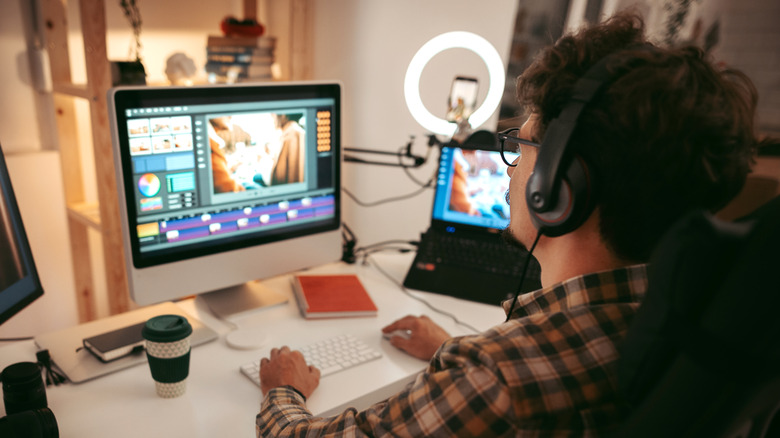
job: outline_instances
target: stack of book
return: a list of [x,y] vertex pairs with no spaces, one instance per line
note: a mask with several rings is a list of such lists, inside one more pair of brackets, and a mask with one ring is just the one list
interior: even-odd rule
[[240,81],[272,80],[272,65],[274,61],[275,38],[267,36],[254,37],[222,36],[209,36],[207,42],[207,60],[205,68],[208,75],[213,74],[224,81],[232,77]]

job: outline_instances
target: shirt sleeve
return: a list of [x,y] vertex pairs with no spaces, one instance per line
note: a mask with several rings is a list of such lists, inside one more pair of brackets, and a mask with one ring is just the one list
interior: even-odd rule
[[511,429],[512,405],[507,387],[490,367],[481,361],[480,352],[475,349],[466,355],[462,348],[469,348],[463,345],[447,347],[446,342],[436,355],[426,371],[418,375],[416,379],[401,392],[363,411],[349,409],[337,416],[326,418],[314,417],[306,408],[303,399],[292,390],[285,388],[275,388],[267,394],[256,420],[258,437],[317,436],[323,434],[343,434],[351,436],[499,436]]

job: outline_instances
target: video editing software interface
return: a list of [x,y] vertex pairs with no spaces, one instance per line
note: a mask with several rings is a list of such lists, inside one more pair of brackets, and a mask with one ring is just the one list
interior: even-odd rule
[[[498,151],[478,150],[446,146],[442,148],[437,175],[437,185],[433,210],[433,219],[483,228],[502,229],[509,224],[509,208],[505,197],[510,179],[506,171],[507,167],[503,162]],[[517,156],[507,153],[507,159],[513,159]]]
[[331,97],[274,97],[270,100],[261,93],[255,101],[227,102],[187,102],[157,106],[126,107],[123,120],[118,120],[130,228],[135,228],[134,265],[141,267],[292,237],[325,227],[338,227],[337,197],[338,181],[336,123],[338,101]]

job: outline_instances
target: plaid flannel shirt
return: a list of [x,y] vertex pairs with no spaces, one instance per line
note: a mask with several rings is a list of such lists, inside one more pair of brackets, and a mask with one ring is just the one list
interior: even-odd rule
[[[510,320],[481,334],[450,339],[441,346],[425,371],[400,393],[361,412],[351,409],[331,418],[314,418],[306,408],[303,398],[289,388],[275,388],[268,393],[256,418],[257,436],[423,436],[427,437],[450,436],[596,436],[617,424],[621,419],[616,402],[615,368],[618,355],[616,344],[623,338],[647,288],[646,264],[580,276],[552,286],[521,295]],[[509,301],[503,307],[508,311]]]

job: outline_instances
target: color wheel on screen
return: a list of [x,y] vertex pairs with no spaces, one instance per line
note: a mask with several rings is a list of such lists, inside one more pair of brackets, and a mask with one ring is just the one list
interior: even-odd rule
[[155,174],[147,173],[140,177],[138,184],[138,188],[141,194],[147,197],[151,197],[157,195],[159,192],[161,187],[161,183],[159,179]]

